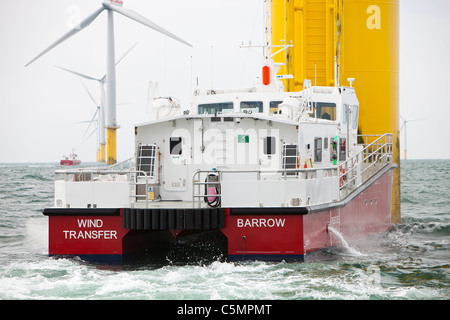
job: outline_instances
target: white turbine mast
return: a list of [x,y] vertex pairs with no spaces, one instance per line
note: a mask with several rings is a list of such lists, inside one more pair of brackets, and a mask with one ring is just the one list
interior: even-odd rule
[[[104,86],[107,81],[107,77],[105,73],[101,78],[97,78],[62,67],[58,66],[54,66],[63,70],[76,75],[82,78],[89,80],[97,81],[99,83],[101,100],[100,105],[96,102],[92,95],[83,82],[82,83],[84,87],[91,99],[97,107],[98,116],[97,123],[99,151],[98,150],[97,158],[99,162],[105,162],[104,147],[106,144],[105,121],[105,108],[106,104],[105,99],[105,90]],[[115,65],[117,66],[124,58],[138,43],[136,43],[128,49],[116,62]],[[92,119],[89,125],[90,126],[93,120]]]
[[400,132],[403,130],[404,130],[404,158],[406,161],[407,157],[407,124],[410,122],[421,121],[426,119],[404,119],[401,115],[400,117],[403,122],[402,127],[401,125]]

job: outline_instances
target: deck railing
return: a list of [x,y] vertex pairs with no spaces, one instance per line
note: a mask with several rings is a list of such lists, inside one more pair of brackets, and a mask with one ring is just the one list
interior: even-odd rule
[[344,197],[368,180],[376,173],[386,165],[393,162],[393,134],[385,134],[380,136],[370,135],[362,135],[358,136],[358,139],[363,141],[363,149],[355,155],[350,158],[339,165],[339,177],[341,197]]
[[[318,178],[318,172],[322,170],[321,177],[338,177],[339,185],[339,196],[341,200],[368,180],[388,164],[393,163],[393,134],[386,134],[381,136],[358,136],[360,151],[343,162],[337,165],[326,167],[294,169],[266,170],[262,169],[248,170],[199,170],[194,172],[192,180],[192,207],[199,207],[207,205],[203,200],[209,198],[216,198],[214,205],[219,207],[222,198],[221,189],[224,174],[256,173],[256,180],[266,179],[269,175],[276,179],[292,179],[305,180]],[[145,200],[145,208],[149,207],[149,198],[148,193],[138,194],[137,185],[145,185],[145,191],[150,186],[149,177],[146,172],[136,170],[132,162],[133,158],[112,166],[93,168],[81,168],[55,171],[56,176],[63,175],[63,181],[85,182],[92,181],[125,181],[125,175],[130,187],[130,205],[138,202],[143,203]],[[208,175],[213,175],[217,178],[207,180]],[[212,187],[217,188],[213,194],[209,191]],[[111,179],[105,179],[106,175],[111,175]]]
[[[217,197],[221,199],[223,195],[220,192],[216,194],[210,194],[208,191],[208,186],[218,186],[219,191],[221,191],[221,182],[223,179],[223,175],[230,174],[245,174],[252,173],[256,174],[256,180],[260,181],[261,177],[266,178],[270,176],[277,179],[290,180],[301,180],[316,179],[318,171],[322,171],[326,177],[337,177],[338,171],[337,165],[330,167],[311,168],[297,169],[291,169],[269,170],[262,169],[246,170],[198,170],[193,173],[192,194],[192,200],[193,208],[197,207],[200,208],[202,204],[202,199],[210,197]],[[210,182],[206,181],[208,175],[212,174],[218,177],[218,182]],[[201,187],[206,185],[207,186],[203,192]]]
[[[263,174],[266,178],[269,173],[279,178],[304,180],[317,178],[317,172],[322,171],[326,173],[322,176],[334,177],[339,176],[339,183],[340,199],[344,198],[352,191],[368,180],[386,165],[393,162],[393,134],[386,134],[380,136],[370,135],[358,136],[358,140],[364,142],[358,145],[363,147],[357,154],[351,157],[337,166],[313,168],[297,169],[263,170],[226,170],[222,171],[218,170],[199,170],[194,172],[192,182],[192,203],[193,207],[201,207],[203,199],[211,197],[223,198],[221,192],[210,194],[208,191],[208,186],[218,186],[219,191],[224,174],[233,173],[255,173],[258,181]],[[218,177],[216,182],[208,182],[206,177],[211,174],[215,174]],[[206,185],[206,189],[201,187]]]
[[[145,185],[145,190],[148,190],[149,182],[149,177],[145,171],[135,170],[133,163],[134,157],[110,166],[90,168],[76,168],[56,170],[55,173],[55,180],[71,181],[76,182],[114,181],[128,181],[130,188],[130,203],[136,202],[140,199],[145,201],[146,208],[148,208],[149,198],[147,194],[145,193],[141,195],[136,193],[138,185]],[[58,176],[63,176],[59,180]]]

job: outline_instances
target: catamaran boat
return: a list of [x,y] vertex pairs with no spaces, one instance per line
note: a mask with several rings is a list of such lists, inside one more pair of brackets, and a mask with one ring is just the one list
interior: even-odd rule
[[211,258],[232,261],[252,260],[271,261],[303,261],[308,254],[340,243],[340,239],[329,230],[336,230],[349,240],[389,231],[391,224],[393,169],[393,135],[367,136],[358,135],[359,100],[352,85],[329,87],[313,86],[306,79],[302,92],[285,92],[277,73],[280,66],[267,59],[256,87],[228,90],[196,89],[193,94],[191,108],[185,111],[174,97],[162,97],[154,100],[151,120],[135,125],[135,155],[133,159],[110,167],[56,170],[54,207],[45,209],[43,213],[49,217],[49,254],[53,256],[78,256],[89,261],[116,262],[122,263],[144,257],[149,261],[161,259],[176,262],[206,261]]
[[72,153],[68,155],[64,155],[62,160],[60,161],[60,165],[65,166],[75,166],[80,164],[81,162],[80,158],[79,160],[77,153],[76,155],[73,149],[72,152]]

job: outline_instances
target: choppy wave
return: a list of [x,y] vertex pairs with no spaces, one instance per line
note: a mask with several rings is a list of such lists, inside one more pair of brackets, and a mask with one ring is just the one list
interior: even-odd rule
[[[40,213],[44,207],[53,205],[53,187],[52,174],[57,165],[0,165],[4,172],[0,197],[0,299],[178,299],[279,299],[283,300],[320,299],[431,299],[449,300],[450,296],[450,201],[447,195],[439,192],[450,188],[450,161],[402,161],[402,224],[393,226],[390,232],[348,244],[349,248],[339,246],[323,250],[309,255],[306,263],[264,263],[260,262],[238,263],[216,262],[205,265],[127,266],[122,268],[92,265],[76,259],[56,259],[47,257],[47,218]],[[436,186],[436,181],[440,181],[441,185]]]

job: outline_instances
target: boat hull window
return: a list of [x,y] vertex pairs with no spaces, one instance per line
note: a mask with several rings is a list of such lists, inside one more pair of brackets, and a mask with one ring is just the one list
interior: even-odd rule
[[180,137],[170,137],[170,154],[173,155],[181,155],[182,153],[182,138]]
[[240,110],[241,112],[250,113],[259,113],[263,112],[263,102],[261,101],[242,101],[240,104]]
[[334,103],[317,102],[313,103],[313,114],[314,114],[316,118],[321,119],[335,121],[336,119],[336,104]]
[[264,138],[264,154],[266,155],[270,155],[275,154],[276,148],[275,143],[276,145],[275,138],[276,137],[270,137],[270,136]]
[[226,102],[222,103],[202,104],[198,104],[198,113],[201,114],[216,114],[220,112],[223,113],[227,113],[233,112],[234,107],[232,102]]

